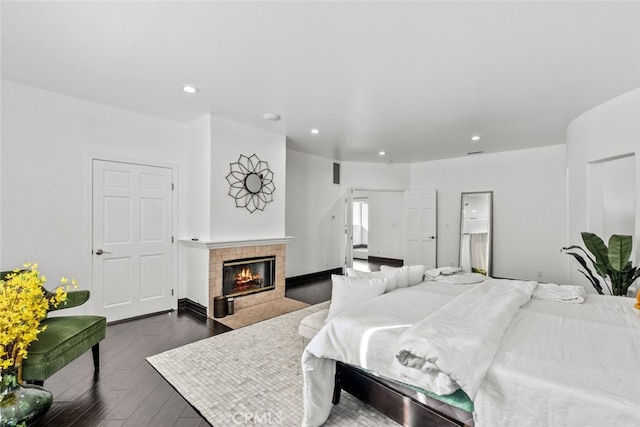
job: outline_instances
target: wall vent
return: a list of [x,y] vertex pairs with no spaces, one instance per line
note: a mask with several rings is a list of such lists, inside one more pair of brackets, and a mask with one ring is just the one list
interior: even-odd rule
[[334,162],[333,165],[333,184],[340,184],[340,164]]

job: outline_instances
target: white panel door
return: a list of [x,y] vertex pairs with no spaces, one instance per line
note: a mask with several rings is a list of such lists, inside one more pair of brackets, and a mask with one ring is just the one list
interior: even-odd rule
[[432,190],[430,191],[407,191],[405,194],[405,264],[412,265],[425,265],[427,269],[436,268],[437,258],[437,248],[436,191]]
[[93,160],[93,287],[92,298],[96,312],[106,316],[109,322],[152,313],[174,308],[176,299],[172,287],[173,280],[172,219],[173,209],[172,170],[168,168],[126,163]]

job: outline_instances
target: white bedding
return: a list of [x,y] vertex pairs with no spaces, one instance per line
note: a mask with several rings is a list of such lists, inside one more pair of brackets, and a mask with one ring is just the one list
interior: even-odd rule
[[[589,295],[584,304],[569,304],[531,299],[516,313],[498,345],[485,377],[481,380],[474,401],[475,408],[474,417],[477,426],[583,426],[594,425],[640,426],[640,413],[636,406],[640,393],[640,320],[634,312],[632,298]],[[428,282],[420,285],[390,292],[342,313],[327,323],[306,348],[302,358],[304,382],[305,411],[304,426],[317,426],[323,424],[330,412],[336,360],[373,370],[385,378],[398,379],[393,363],[402,333],[459,295],[477,285],[448,285],[444,283]]]
[[477,426],[595,426],[638,427],[640,423],[640,320],[634,312],[634,300],[630,298],[589,294],[583,304],[571,304],[533,300],[514,317],[514,321],[506,333],[474,403],[476,410],[474,416]]
[[[432,314],[407,329],[400,337],[397,349],[395,365],[401,380],[441,395],[450,394],[460,387],[473,400],[500,344],[501,339],[519,308],[530,300],[537,283],[499,279],[489,279],[465,292]],[[436,389],[421,380],[421,375],[427,374],[427,370],[433,370],[450,379],[456,384],[456,388],[447,387]]]

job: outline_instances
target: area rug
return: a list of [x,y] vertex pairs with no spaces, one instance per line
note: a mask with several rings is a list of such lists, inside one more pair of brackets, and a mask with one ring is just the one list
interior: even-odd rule
[[233,315],[228,315],[224,317],[214,319],[219,322],[233,329],[237,329],[243,327],[297,310],[308,307],[309,304],[288,298],[282,298],[277,300],[237,310]]
[[[322,303],[200,341],[147,358],[148,362],[214,427],[246,425],[268,425],[301,426],[303,412],[301,357],[303,348],[302,340],[297,331],[300,320],[307,315],[327,307],[329,303]],[[339,405],[334,406],[326,426],[352,427],[357,426],[398,426],[398,424],[343,391]]]

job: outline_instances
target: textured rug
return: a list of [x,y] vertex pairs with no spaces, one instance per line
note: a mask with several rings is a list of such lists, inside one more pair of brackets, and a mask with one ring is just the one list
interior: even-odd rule
[[243,327],[297,310],[308,307],[308,304],[288,298],[282,298],[277,300],[237,310],[233,315],[228,315],[224,317],[214,319],[217,321],[233,329],[237,329]]
[[[322,303],[200,341],[147,358],[148,362],[205,418],[215,427],[246,425],[267,425],[300,426],[303,414],[301,359],[302,351],[302,338],[297,334],[299,321],[309,314],[327,307],[329,303]],[[340,404],[334,406],[326,426],[352,427],[357,426],[398,426],[398,424],[343,391]]]

